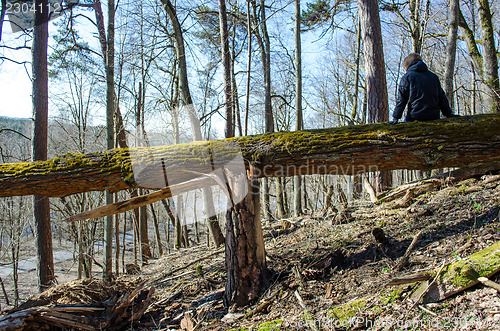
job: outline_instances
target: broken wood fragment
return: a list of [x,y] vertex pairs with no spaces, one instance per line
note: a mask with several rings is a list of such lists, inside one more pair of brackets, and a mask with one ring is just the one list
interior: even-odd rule
[[412,283],[429,280],[431,277],[428,273],[420,272],[418,273],[404,276],[400,277],[392,278],[386,285],[386,286],[390,286],[407,284]]
[[121,201],[77,214],[65,219],[66,222],[74,222],[82,220],[109,216],[135,209],[166,199],[173,196],[173,191],[177,194],[188,192],[201,187],[208,186],[215,183],[209,178],[204,177],[202,178],[198,178],[187,182],[174,185],[152,193],[131,198],[131,199]]
[[367,191],[370,197],[370,201],[374,203],[376,203],[378,200],[376,193],[373,187],[366,176],[363,180],[365,188]]
[[243,317],[243,319],[251,318],[253,316],[261,312],[266,310],[271,304],[274,300],[273,298],[265,300],[259,304],[253,309],[246,313]]
[[480,282],[484,285],[492,288],[500,292],[500,284],[497,283],[492,281],[485,277],[479,277],[478,280]]

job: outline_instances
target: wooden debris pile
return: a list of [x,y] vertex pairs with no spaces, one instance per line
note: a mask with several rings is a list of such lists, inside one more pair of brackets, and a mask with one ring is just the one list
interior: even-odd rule
[[[136,284],[137,281],[125,282],[106,283],[100,280],[88,280],[76,281],[54,287],[27,302],[20,307],[12,310],[0,319],[0,330],[49,330],[55,328],[86,330],[119,330],[132,326],[139,321],[150,306],[155,289],[153,286],[147,288],[142,284]],[[100,289],[96,287],[100,285]]]

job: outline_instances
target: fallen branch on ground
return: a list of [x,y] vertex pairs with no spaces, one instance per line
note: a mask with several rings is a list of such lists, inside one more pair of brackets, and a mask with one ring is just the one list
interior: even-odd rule
[[408,260],[418,241],[421,234],[422,234],[423,230],[420,230],[413,238],[411,243],[410,245],[403,256],[399,261],[393,268],[394,271],[400,271],[405,267],[408,262]]

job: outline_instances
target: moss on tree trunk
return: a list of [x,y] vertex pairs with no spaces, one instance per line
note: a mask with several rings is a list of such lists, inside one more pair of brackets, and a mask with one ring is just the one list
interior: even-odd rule
[[[98,153],[84,154],[68,154],[46,161],[6,164],[0,164],[0,196],[7,196],[40,194],[57,197],[83,192],[104,190],[117,191],[130,188],[162,188],[198,177],[200,173],[210,173],[216,167],[235,158],[241,153],[247,167],[252,163],[258,177],[292,176],[298,174],[353,174],[376,170],[415,169],[429,170],[434,168],[451,167],[472,168],[485,165],[500,165],[500,114],[489,114],[426,122],[419,122],[390,125],[385,123],[293,132],[282,132],[212,141],[143,148],[117,149]],[[219,164],[213,164],[215,158]]]

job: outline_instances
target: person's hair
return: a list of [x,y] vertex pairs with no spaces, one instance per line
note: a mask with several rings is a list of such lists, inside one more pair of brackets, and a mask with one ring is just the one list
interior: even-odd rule
[[403,64],[406,69],[408,69],[408,68],[414,61],[418,60],[422,61],[422,58],[420,54],[416,53],[411,53],[405,58]]

